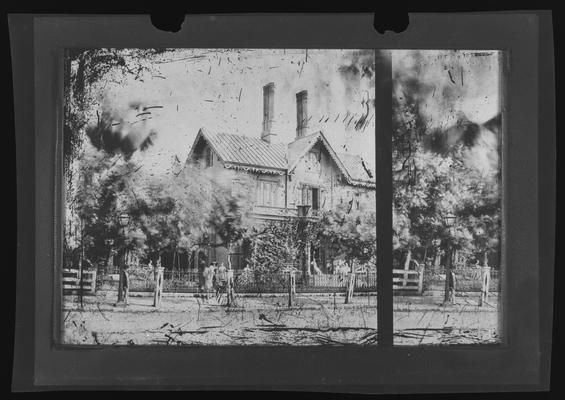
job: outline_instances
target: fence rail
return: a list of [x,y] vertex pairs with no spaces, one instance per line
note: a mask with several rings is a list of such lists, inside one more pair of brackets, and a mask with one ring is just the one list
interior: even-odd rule
[[78,269],[63,269],[62,276],[63,293],[73,293],[82,292],[82,294],[94,294],[96,290],[96,279],[97,271],[94,269],[86,269],[82,271],[82,281],[81,278],[81,271]]
[[[266,273],[260,273],[242,270],[234,270],[234,291],[239,292],[262,293],[283,293],[288,290],[288,273],[284,272]],[[320,274],[307,276],[297,273],[295,279],[297,292],[345,292],[347,288],[348,274]],[[202,278],[198,272],[190,270],[180,271],[170,271],[164,271],[163,282],[163,292],[197,292],[202,284]],[[129,270],[129,290],[143,292],[153,291],[155,286],[153,275],[151,271],[140,272]],[[376,291],[376,271],[356,273],[355,280],[355,291]],[[119,276],[117,270],[115,274],[100,275],[98,281],[97,288],[103,290],[113,290],[117,288]]]
[[[395,294],[421,294],[427,291],[444,290],[445,280],[445,269],[410,270],[393,269],[393,290]],[[234,270],[234,292],[267,293],[285,293],[288,289],[288,272],[262,273],[244,270]],[[346,292],[349,279],[349,273],[304,275],[300,273],[295,273],[296,292]],[[196,293],[203,284],[202,278],[197,270],[169,270],[164,272],[163,281],[163,292],[179,292]],[[456,282],[456,291],[480,292],[482,288],[482,268],[455,268]],[[129,291],[149,292],[155,290],[154,274],[152,269],[146,268],[129,268]],[[377,283],[377,275],[375,270],[355,273],[354,290],[358,292],[365,292],[376,291]],[[99,274],[96,288],[104,290],[116,290],[118,283],[118,269],[115,274]],[[500,270],[490,270],[489,291],[496,292],[500,290]],[[69,285],[76,283],[76,279],[68,278]],[[90,287],[87,282],[84,287]]]
[[[483,288],[482,276],[483,272],[483,268],[479,267],[459,267],[454,269],[455,275],[455,290],[462,292],[481,292]],[[425,270],[424,274],[423,291],[439,291],[444,290],[445,280],[445,268],[434,268]],[[489,272],[490,273],[489,288],[489,292],[499,292],[501,288],[501,271],[496,269],[491,268]]]
[[414,293],[421,294],[423,290],[423,271],[418,270],[393,269],[393,291],[400,292],[410,292]]

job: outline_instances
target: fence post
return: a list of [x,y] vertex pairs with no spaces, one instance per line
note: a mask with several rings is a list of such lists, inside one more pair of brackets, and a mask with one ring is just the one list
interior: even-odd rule
[[294,271],[289,269],[288,274],[288,297],[289,295],[288,302],[288,308],[290,308],[293,306],[293,302],[296,291],[295,290],[295,278]]
[[481,293],[479,304],[479,306],[481,306],[488,301],[489,290],[490,282],[490,267],[486,266],[482,266],[482,274],[481,278],[482,282]]
[[421,296],[423,293],[423,284],[424,270],[424,266],[420,265],[418,268],[418,292]]
[[234,270],[230,268],[230,269],[227,270],[227,289],[226,293],[227,301],[227,305],[229,308],[232,304],[233,306],[234,298]]
[[130,286],[129,278],[129,274],[127,270],[129,265],[125,264],[122,270],[123,278],[123,287],[122,285],[123,300],[125,305],[128,305],[129,299],[129,284]]
[[90,273],[91,281],[90,292],[91,294],[95,294],[96,292],[96,286],[97,270],[98,269],[94,268],[89,271]]
[[348,304],[353,295],[354,288],[355,284],[355,272],[352,271],[349,276],[348,284],[347,289],[345,300],[345,304]]
[[163,287],[163,282],[164,268],[162,267],[155,267],[154,270],[154,278],[155,282],[154,295],[154,302],[153,306],[155,307],[159,307],[161,303]]

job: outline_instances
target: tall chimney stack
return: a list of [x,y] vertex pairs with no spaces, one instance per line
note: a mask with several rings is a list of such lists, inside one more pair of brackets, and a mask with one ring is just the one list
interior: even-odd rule
[[303,90],[296,94],[297,114],[297,118],[296,139],[303,137],[307,133],[308,125],[308,113],[307,106],[308,94],[307,90]]
[[274,82],[270,82],[263,87],[263,127],[261,135],[261,139],[269,143],[271,142],[271,137],[277,135],[273,132],[274,114],[274,92],[275,86]]

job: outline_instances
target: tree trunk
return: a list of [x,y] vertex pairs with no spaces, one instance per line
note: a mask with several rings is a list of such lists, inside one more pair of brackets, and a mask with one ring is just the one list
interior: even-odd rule
[[119,254],[120,254],[119,278],[118,289],[118,303],[123,303],[124,301],[125,281],[125,268],[126,254],[124,250],[120,250]]
[[428,251],[428,246],[426,245],[424,249],[424,252],[422,261],[424,266],[426,265],[426,259]]
[[110,266],[111,266],[112,248],[111,246],[108,246],[108,249],[107,256],[104,262],[104,270],[105,272],[108,271]]
[[455,283],[453,265],[453,250],[450,248],[447,253],[445,272],[445,284],[444,303],[452,303],[455,292]]
[[404,265],[404,270],[409,270],[410,268],[410,264],[412,257],[412,251],[410,248],[407,252]]

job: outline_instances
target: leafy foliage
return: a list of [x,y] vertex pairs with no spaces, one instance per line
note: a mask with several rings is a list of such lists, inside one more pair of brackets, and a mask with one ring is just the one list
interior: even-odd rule
[[[451,127],[446,123],[444,129],[438,129],[423,112],[427,106],[426,100],[438,89],[429,83],[418,79],[421,75],[420,68],[432,69],[437,67],[422,58],[414,75],[397,67],[394,79],[393,112],[393,242],[396,265],[400,263],[403,256],[409,257],[414,253],[424,263],[428,255],[441,255],[448,248],[457,250],[459,254],[475,259],[488,253],[496,256],[499,249],[500,221],[500,166],[485,158],[485,153],[493,159],[498,159],[498,144],[495,139],[500,131],[497,127],[498,117],[480,126],[469,121],[463,116],[459,116]],[[445,114],[436,118],[447,118],[454,101],[449,95],[449,90],[460,90],[448,87],[441,93]],[[448,226],[448,215],[456,217],[453,226]]]
[[376,214],[374,210],[370,209],[365,210],[363,209],[355,210],[340,206],[334,210],[326,213],[321,218],[320,225],[319,240],[329,244],[339,256],[343,257],[352,271],[355,263],[362,264],[370,263],[376,266]]
[[88,112],[96,101],[92,88],[102,81],[120,83],[125,76],[130,76],[137,80],[143,80],[144,73],[150,72],[153,68],[150,62],[151,57],[161,54],[164,50],[158,49],[124,49],[95,48],[91,49],[68,49],[65,60],[64,111],[64,151],[65,167],[67,167],[80,150],[84,139],[83,132],[89,120]]

